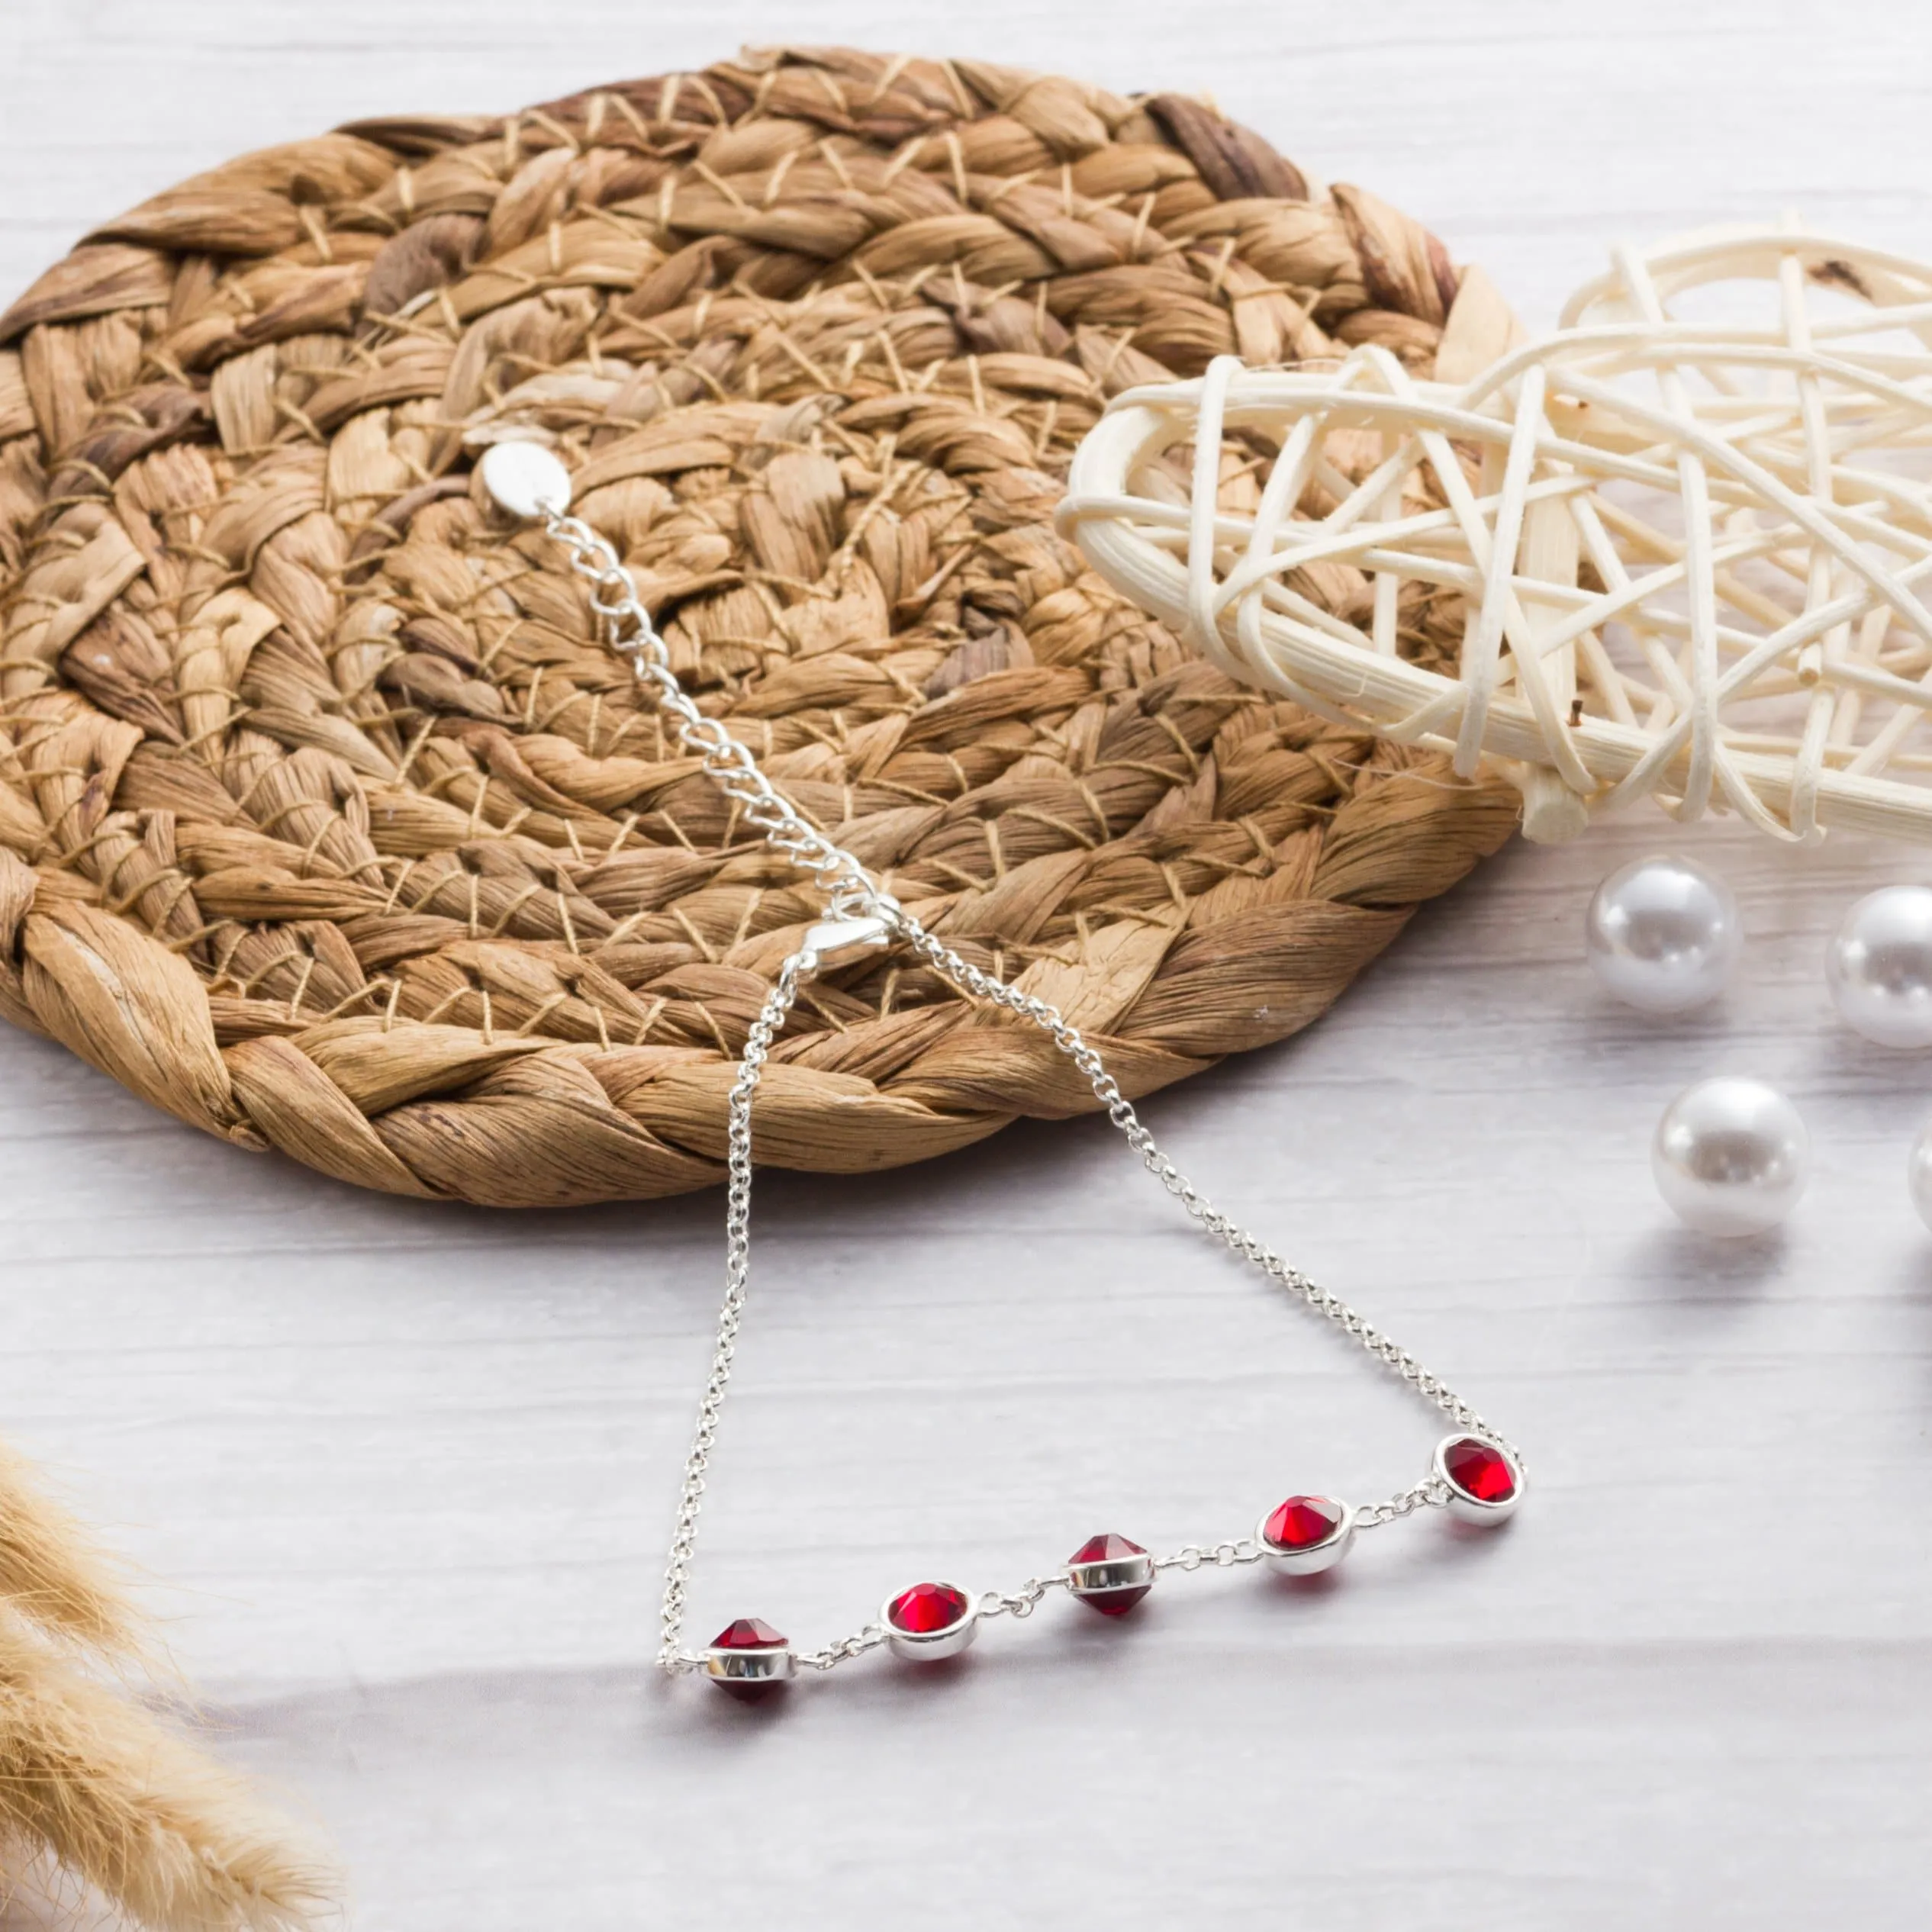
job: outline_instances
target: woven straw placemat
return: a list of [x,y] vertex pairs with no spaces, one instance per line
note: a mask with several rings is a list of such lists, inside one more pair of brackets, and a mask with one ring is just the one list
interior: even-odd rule
[[[774,54],[592,92],[503,119],[391,118],[243,158],[158,197],[91,237],[0,319],[0,1007],[195,1126],[373,1188],[515,1205],[660,1195],[718,1178],[733,1052],[815,904],[639,706],[556,555],[491,515],[471,475],[481,444],[506,433],[550,438],[575,469],[582,511],[626,552],[691,689],[750,742],[777,780],[951,944],[1060,1005],[1138,1094],[1307,1024],[1404,923],[1508,836],[1515,797],[1228,683],[1096,579],[1051,521],[1070,452],[1110,394],[1232,351],[1267,362],[1374,340],[1427,371],[1467,281],[1435,240],[1364,192],[1312,192],[1296,166],[1196,100],[1137,98],[989,66],[831,52]],[[1050,1044],[890,958],[837,972],[808,992],[758,1099],[762,1160],[849,1170],[916,1160],[1092,1100]],[[1453,650],[1460,617],[1444,598],[1404,607],[1405,649]],[[1340,569],[1298,587],[1341,609],[1370,593]],[[1255,487],[1236,452],[1223,495]]]

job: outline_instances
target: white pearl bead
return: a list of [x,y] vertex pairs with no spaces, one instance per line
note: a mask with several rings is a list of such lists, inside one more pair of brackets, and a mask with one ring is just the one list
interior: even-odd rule
[[1657,1015],[1684,1012],[1717,997],[1727,982],[1740,947],[1742,932],[1735,897],[1724,880],[1686,858],[1649,857],[1620,868],[1605,878],[1591,901],[1586,921],[1586,952],[1591,969],[1607,992],[1634,1008]]
[[1785,1096],[1761,1081],[1723,1076],[1693,1085],[1673,1100],[1660,1122],[1653,1144],[1651,1165],[1659,1192],[1680,1220],[1699,1232],[1728,1236],[1759,1233],[1780,1222],[1796,1203],[1809,1177],[1809,1135],[1795,1108]]
[[1914,1141],[1908,1158],[1907,1173],[1908,1190],[1914,1206],[1921,1219],[1929,1228],[1932,1228],[1932,1122],[1929,1122]]
[[1908,884],[1884,888],[1862,898],[1850,909],[1827,951],[1827,977],[1839,1014],[1853,1029],[1879,1044],[1902,1049],[1932,1047],[1932,888]]

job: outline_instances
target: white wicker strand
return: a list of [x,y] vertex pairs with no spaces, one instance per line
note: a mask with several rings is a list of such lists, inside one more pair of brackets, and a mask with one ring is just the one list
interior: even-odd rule
[[[1331,364],[1255,371],[1221,357],[1198,380],[1132,390],[1116,398],[1077,454],[1061,519],[1100,572],[1234,676],[1291,697],[1325,716],[1447,752],[1465,776],[1487,758],[1521,786],[1531,837],[1572,836],[1595,811],[1647,794],[1679,819],[1727,809],[1780,839],[1811,839],[1834,824],[1932,842],[1932,757],[1911,742],[1932,703],[1932,610],[1920,595],[1932,565],[1932,266],[1806,233],[1786,225],[1613,253],[1612,270],[1576,292],[1554,333],[1499,351],[1464,382],[1424,382],[1373,344]],[[1461,594],[1465,623],[1454,675],[1399,654],[1404,598],[1434,588]],[[1740,287],[1769,317],[1717,324],[1675,312],[1684,297],[1724,284]],[[1309,595],[1309,573],[1359,594]]]

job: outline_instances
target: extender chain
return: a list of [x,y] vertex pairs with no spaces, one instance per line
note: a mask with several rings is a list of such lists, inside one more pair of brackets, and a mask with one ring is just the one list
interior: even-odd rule
[[[491,445],[481,465],[485,488],[512,516],[538,523],[590,587],[589,601],[609,648],[626,661],[669,723],[674,736],[770,845],[810,877],[825,897],[827,913],[785,961],[748,1035],[729,1099],[726,1283],[713,1356],[684,1473],[662,1596],[658,1666],[671,1674],[704,1671],[726,1689],[749,1695],[786,1681],[799,1666],[821,1671],[883,1644],[919,1660],[944,1657],[966,1647],[983,1617],[1029,1615],[1048,1590],[1062,1588],[1104,1614],[1119,1615],[1145,1596],[1158,1573],[1267,1562],[1292,1573],[1309,1574],[1338,1562],[1356,1530],[1374,1528],[1425,1508],[1447,1508],[1465,1520],[1493,1524],[1513,1512],[1525,1486],[1521,1455],[1463,1399],[1398,1343],[1212,1206],[1160,1148],[1093,1046],[1050,1004],[983,971],[932,934],[775,789],[748,747],[694,704],[671,668],[669,653],[614,546],[585,522],[568,514],[570,479],[559,460],[539,444],[514,441]],[[817,1650],[798,1650],[758,1619],[739,1619],[704,1651],[684,1647],[682,1633],[698,1520],[747,1293],[750,1251],[752,1102],[771,1048],[807,983],[821,971],[895,946],[910,951],[966,996],[1004,1009],[1042,1030],[1077,1069],[1129,1146],[1193,1220],[1237,1255],[1347,1333],[1449,1419],[1457,1432],[1438,1443],[1430,1473],[1384,1502],[1357,1507],[1326,1497],[1291,1497],[1247,1536],[1154,1557],[1120,1536],[1095,1537],[1056,1572],[1030,1579],[1016,1591],[970,1596],[949,1584],[920,1584],[897,1596],[859,1631]]]

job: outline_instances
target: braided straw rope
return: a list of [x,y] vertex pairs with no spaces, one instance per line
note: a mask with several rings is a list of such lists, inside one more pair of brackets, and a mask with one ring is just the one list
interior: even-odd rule
[[[1492,289],[1407,220],[1360,190],[1318,192],[1264,142],[1193,100],[1135,99],[987,66],[829,52],[771,55],[593,92],[503,119],[391,119],[238,159],[107,224],[0,318],[0,1006],[195,1126],[376,1189],[516,1205],[662,1194],[720,1177],[732,1057],[815,903],[665,737],[540,538],[494,519],[472,477],[478,450],[504,435],[547,440],[573,468],[579,505],[636,572],[687,688],[748,740],[776,781],[951,945],[1059,1005],[1137,1094],[1306,1024],[1404,923],[1509,834],[1509,790],[1232,683],[1102,582],[1051,526],[1067,462],[1111,394],[1239,353],[1258,364],[1375,348],[1425,375],[1445,337],[1494,353],[1509,324]],[[762,1159],[848,1170],[913,1161],[1092,1100],[1045,1043],[890,957],[816,984],[776,1053],[758,1101]],[[1454,612],[1431,603],[1402,640],[1421,659],[1454,648]],[[1314,567],[1309,596],[1344,615],[1367,594],[1359,571]],[[1231,453],[1220,487],[1231,508],[1253,504],[1253,463]]]
[[[1932,755],[1918,729],[1932,706],[1932,266],[1785,229],[1680,242],[1643,259],[1627,250],[1567,304],[1560,330],[1457,382],[1425,382],[1373,343],[1320,372],[1254,373],[1219,359],[1201,379],[1125,394],[1077,457],[1060,520],[1103,572],[1236,677],[1290,696],[1334,721],[1452,751],[1460,773],[1500,755],[1525,794],[1528,835],[1558,839],[1580,830],[1589,810],[1652,794],[1679,819],[1726,807],[1776,837],[1805,839],[1832,824],[1932,841]],[[1397,648],[1404,601],[1446,590],[1460,599],[1466,627],[1453,667],[1406,662]],[[1374,588],[1359,617],[1309,598],[1308,573],[1341,567],[1364,572]],[[1251,511],[1217,504],[1214,483],[1231,443],[1267,477]],[[1685,295],[1742,283],[1764,320],[1679,315],[1672,305]],[[1164,457],[1184,443],[1196,449],[1193,498],[1176,501]]]

